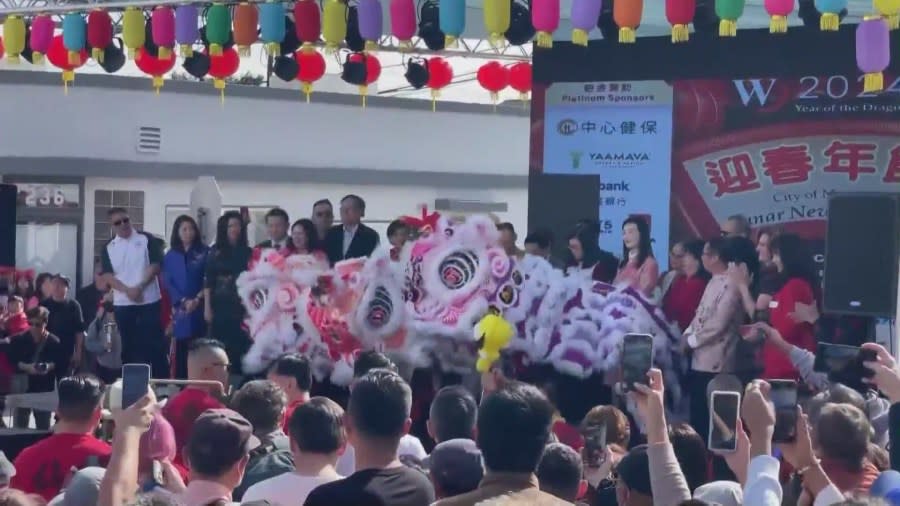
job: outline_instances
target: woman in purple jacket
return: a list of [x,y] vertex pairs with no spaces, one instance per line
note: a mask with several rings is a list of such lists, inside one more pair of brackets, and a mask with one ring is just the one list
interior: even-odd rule
[[173,337],[175,341],[175,370],[176,378],[187,378],[187,353],[190,342],[194,339],[206,335],[206,324],[204,320],[203,287],[208,251],[208,247],[202,243],[198,225],[192,217],[182,214],[175,220],[170,241],[170,249],[164,257],[162,268],[162,278],[172,304]]

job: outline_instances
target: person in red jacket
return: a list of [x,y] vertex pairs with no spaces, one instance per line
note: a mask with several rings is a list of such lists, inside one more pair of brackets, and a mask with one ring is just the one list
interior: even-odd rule
[[694,318],[698,306],[705,290],[710,274],[703,268],[702,257],[704,241],[699,240],[683,242],[683,254],[681,258],[681,267],[680,271],[672,282],[663,299],[663,311],[669,320],[677,322],[680,331],[684,331]]
[[56,414],[58,419],[52,435],[23,450],[14,461],[16,472],[10,483],[10,487],[38,495],[49,501],[59,493],[72,470],[92,466],[106,467],[111,453],[110,445],[92,436],[101,418],[101,403],[104,393],[103,384],[93,376],[81,375],[63,378],[57,386],[59,400]]
[[[769,307],[769,315],[770,325],[777,329],[787,343],[815,352],[816,344],[814,325],[795,315],[797,304],[816,305],[818,297],[815,288],[817,284],[813,258],[805,241],[794,234],[784,234],[777,237],[771,244],[773,262],[785,284],[773,295]],[[799,373],[793,366],[788,356],[776,349],[773,345],[766,343],[763,349],[763,360],[764,364],[763,379],[800,379]]]

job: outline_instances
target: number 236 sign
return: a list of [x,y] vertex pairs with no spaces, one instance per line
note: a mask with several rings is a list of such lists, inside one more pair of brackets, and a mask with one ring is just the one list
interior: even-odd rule
[[41,184],[18,184],[18,205],[30,208],[55,208],[78,207],[78,193],[77,186],[73,186],[71,191],[63,185]]

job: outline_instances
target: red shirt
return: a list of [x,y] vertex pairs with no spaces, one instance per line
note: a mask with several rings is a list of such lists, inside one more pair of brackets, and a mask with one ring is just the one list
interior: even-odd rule
[[66,478],[73,467],[79,469],[90,466],[107,467],[111,452],[110,445],[90,435],[64,433],[52,435],[23,450],[14,461],[16,472],[10,483],[10,488],[18,489],[30,494],[38,494],[48,501],[54,498],[60,491]]
[[584,440],[580,432],[577,428],[570,425],[563,420],[558,420],[553,423],[552,431],[560,442],[569,446],[579,452],[584,446]]
[[284,417],[282,425],[282,429],[285,434],[289,435],[290,431],[289,430],[290,420],[292,416],[295,409],[304,403],[303,399],[291,403],[287,406]]
[[219,409],[225,407],[222,403],[205,391],[200,389],[188,387],[169,400],[161,413],[173,427],[176,443],[176,455],[175,462],[182,463],[182,451],[187,442],[193,424],[202,413],[209,409]]
[[[784,340],[791,344],[815,353],[816,341],[813,324],[805,323],[796,323],[790,316],[798,302],[809,305],[815,304],[816,300],[812,288],[808,282],[799,278],[790,278],[772,298],[769,314],[771,326],[779,331]],[[788,355],[769,343],[765,343],[762,351],[764,366],[763,379],[792,379],[799,380],[799,373],[793,366]]]
[[663,300],[663,310],[668,319],[677,322],[680,331],[684,331],[693,319],[707,284],[707,279],[699,276],[690,276],[678,275],[672,283]]

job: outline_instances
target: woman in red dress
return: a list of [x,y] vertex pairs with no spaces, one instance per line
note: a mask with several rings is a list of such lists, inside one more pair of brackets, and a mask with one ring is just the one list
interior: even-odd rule
[[[785,234],[777,237],[771,242],[772,260],[784,284],[772,297],[769,307],[769,317],[771,326],[778,330],[787,343],[815,352],[816,342],[813,325],[794,315],[798,304],[813,305],[817,304],[817,283],[813,258],[805,241],[796,235]],[[763,379],[800,379],[799,373],[793,366],[788,356],[767,342],[763,349],[763,358],[764,366]]]

